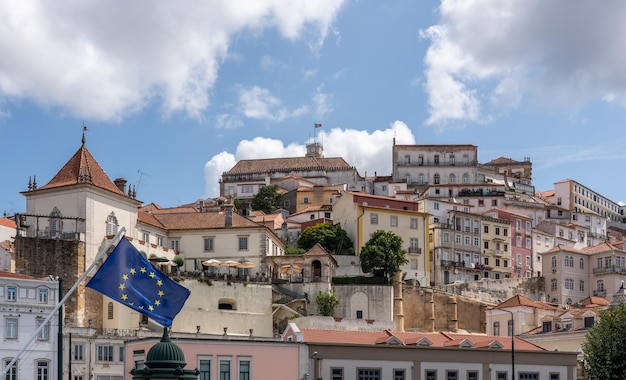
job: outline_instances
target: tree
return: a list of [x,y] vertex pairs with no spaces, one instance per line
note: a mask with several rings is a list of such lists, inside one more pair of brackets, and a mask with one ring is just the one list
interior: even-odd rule
[[372,234],[372,236],[365,244],[361,250],[360,259],[363,272],[383,276],[389,281],[402,265],[409,261],[405,258],[406,253],[402,248],[403,239],[393,232],[378,230]]
[[278,192],[278,185],[268,185],[260,188],[258,192],[253,198],[251,204],[251,210],[258,210],[262,211],[267,214],[271,214],[276,210],[282,207],[282,201],[283,195]]
[[586,378],[607,380],[614,379],[618,380],[626,379],[626,345],[624,345],[624,338],[626,335],[626,304],[620,304],[619,306],[611,309],[600,311],[599,320],[588,332],[582,346],[584,354],[584,367],[586,374]]
[[345,230],[338,225],[332,225],[324,223],[321,223],[305,229],[297,240],[297,247],[307,250],[311,248],[318,243],[327,251],[331,253],[340,253],[341,250],[351,248],[353,244],[351,240],[348,236]]
[[330,291],[320,291],[317,293],[316,300],[318,308],[318,313],[323,316],[332,316],[336,307],[337,307],[339,302],[333,292],[329,290]]

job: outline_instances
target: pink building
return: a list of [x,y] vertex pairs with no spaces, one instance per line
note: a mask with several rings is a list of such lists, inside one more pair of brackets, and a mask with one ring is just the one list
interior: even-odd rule
[[[298,379],[302,377],[299,366],[300,360],[300,344],[257,338],[252,336],[246,337],[229,335],[204,337],[190,334],[174,334],[170,339],[183,351],[186,363],[185,369],[196,369],[200,371],[199,380],[216,379],[236,379],[274,380],[279,378],[286,379]],[[161,341],[161,336],[126,342],[125,347],[124,373],[129,380],[132,368],[139,368],[143,366],[150,348]]]
[[532,232],[532,218],[528,216],[514,212],[500,209],[492,210],[496,214],[498,218],[510,221],[511,225],[511,278],[532,277],[534,260],[533,261],[532,241],[533,237]]

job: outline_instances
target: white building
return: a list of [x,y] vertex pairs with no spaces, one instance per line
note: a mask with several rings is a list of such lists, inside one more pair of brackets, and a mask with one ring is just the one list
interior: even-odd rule
[[43,324],[53,311],[58,301],[58,282],[47,278],[36,278],[29,276],[0,271],[0,312],[4,328],[0,330],[0,355],[3,371],[7,367],[20,351],[24,350],[15,363],[8,371],[6,376],[6,380],[29,379],[47,380],[56,378],[58,366],[58,313],[55,313],[38,333],[34,334],[41,324]]

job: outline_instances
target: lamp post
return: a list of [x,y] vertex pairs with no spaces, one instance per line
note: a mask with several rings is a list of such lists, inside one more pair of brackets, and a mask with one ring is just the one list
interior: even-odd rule
[[514,313],[511,311],[503,309],[499,309],[502,311],[510,314],[511,316],[511,363],[512,375],[512,379],[515,380],[515,358],[514,339],[514,328],[515,330],[514,323]]

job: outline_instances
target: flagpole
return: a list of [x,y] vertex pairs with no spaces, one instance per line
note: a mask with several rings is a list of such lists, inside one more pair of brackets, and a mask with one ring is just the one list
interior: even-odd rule
[[[43,328],[47,326],[48,322],[52,319],[54,315],[63,305],[80,284],[94,268],[98,262],[110,248],[117,239],[126,231],[125,227],[121,227],[117,233],[96,256],[93,261],[84,273],[79,278],[68,292],[64,296],[53,309],[45,320],[38,327],[22,349],[18,352],[7,366],[3,370],[2,377],[5,377],[7,373],[35,339]],[[58,355],[62,355],[64,353],[58,353]],[[59,323],[63,323],[60,320]]]

